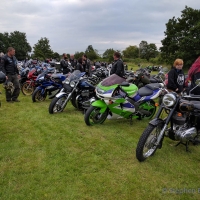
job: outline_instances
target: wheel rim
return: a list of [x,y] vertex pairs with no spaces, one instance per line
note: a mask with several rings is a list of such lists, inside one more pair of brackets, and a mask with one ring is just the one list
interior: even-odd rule
[[54,113],[58,112],[62,112],[63,109],[62,106],[65,100],[65,97],[63,97],[59,99],[58,100],[55,105],[54,104],[53,111]]
[[33,86],[26,83],[25,83],[22,88],[24,94],[27,95],[32,95],[33,91],[34,91],[34,87]]
[[97,124],[104,123],[102,122],[106,119],[107,115],[107,112],[105,111],[104,113],[100,113],[100,108],[95,108],[91,113],[89,117],[89,121],[91,125],[93,124]]
[[157,137],[160,131],[161,130],[157,127],[155,127],[152,132],[147,139],[143,149],[143,156],[146,158],[152,155],[156,149],[156,145],[155,144],[157,140]]
[[151,119],[155,113],[156,109],[156,107],[153,108],[149,109],[151,110],[147,110],[151,113],[149,115],[145,115],[145,117],[143,118],[147,119]]
[[36,100],[40,101],[44,101],[46,97],[45,93],[44,96],[41,92],[41,90],[40,90],[36,93],[35,98]]

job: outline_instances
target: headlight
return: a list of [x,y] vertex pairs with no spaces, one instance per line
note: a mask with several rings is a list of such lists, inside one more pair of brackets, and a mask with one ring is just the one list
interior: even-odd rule
[[76,83],[73,81],[71,81],[70,84],[71,87],[74,87]]
[[96,88],[97,93],[101,94],[105,93],[103,92],[105,91],[97,87]]
[[64,83],[69,84],[70,80],[69,82],[69,79],[66,79],[64,82]]
[[176,96],[172,93],[167,93],[169,94],[165,94],[163,98],[163,103],[166,107],[170,107],[174,105],[176,101]]

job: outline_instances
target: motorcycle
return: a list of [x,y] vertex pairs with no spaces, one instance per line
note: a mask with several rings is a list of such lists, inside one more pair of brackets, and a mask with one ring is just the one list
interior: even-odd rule
[[186,146],[186,151],[188,151],[188,146],[191,141],[194,145],[199,143],[200,132],[198,132],[198,125],[200,122],[200,105],[199,103],[200,95],[192,95],[191,93],[195,88],[200,86],[200,78],[196,82],[196,86],[190,91],[189,95],[184,96],[180,96],[173,92],[169,92],[165,94],[163,98],[162,103],[154,119],[149,122],[149,124],[142,134],[138,142],[136,150],[136,156],[139,161],[143,161],[154,154],[156,150],[162,148],[163,141],[165,136],[173,140],[178,141],[177,145],[182,144]]
[[87,109],[87,105],[84,104],[85,101],[87,101],[92,98],[95,94],[95,87],[88,82],[84,77],[84,76],[86,72],[81,72],[78,70],[76,70],[68,76],[63,83],[63,87],[59,93],[53,98],[49,106],[49,112],[50,114],[62,112],[66,106],[69,101],[70,100],[73,106],[78,109],[81,110]]
[[62,73],[55,74],[51,74],[51,71],[50,71],[47,69],[39,75],[38,76],[35,82],[36,87],[37,86],[32,95],[32,100],[33,102],[40,101],[44,101],[49,94],[49,99],[50,99],[54,98],[57,93],[62,89],[63,85],[62,80],[63,82],[66,78],[66,75],[60,74]]
[[36,86],[35,87],[35,82],[37,78],[37,77],[41,72],[42,71],[41,67],[35,67],[29,71],[27,76],[27,80],[22,84],[21,89],[22,93],[25,95],[32,95],[33,92]]
[[102,124],[106,119],[106,118],[110,119],[114,119],[123,118],[130,119],[132,124],[132,119],[134,118],[140,119],[145,118],[149,119],[152,118],[156,111],[156,107],[154,99],[160,96],[163,88],[164,88],[164,84],[161,83],[149,84],[144,87],[139,89],[135,84],[131,84],[125,81],[125,79],[114,74],[109,77],[105,79],[97,85],[96,90],[96,95],[98,99],[97,100],[91,99],[91,105],[85,114],[84,118],[86,125]]

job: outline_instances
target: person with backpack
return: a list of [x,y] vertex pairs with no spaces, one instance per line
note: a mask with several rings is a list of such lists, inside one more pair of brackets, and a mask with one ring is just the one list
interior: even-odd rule
[[114,62],[111,69],[110,74],[110,75],[115,74],[116,74],[121,77],[124,77],[125,73],[124,69],[124,65],[122,59],[120,58],[121,56],[119,52],[116,52],[113,54]]
[[[189,89],[189,91],[195,87],[196,85],[196,83],[195,83],[197,79],[200,79],[200,56],[199,56],[194,63],[193,63],[188,72],[188,76],[186,80],[186,83],[191,82]],[[200,95],[200,87],[198,87],[196,88],[190,92],[195,95]]]
[[165,83],[168,90],[170,92],[174,91],[175,92],[179,94],[179,95],[184,91],[186,86],[185,85],[185,77],[184,73],[182,69],[183,67],[183,60],[181,59],[176,59],[174,62],[172,69],[168,72],[167,79],[167,81]]

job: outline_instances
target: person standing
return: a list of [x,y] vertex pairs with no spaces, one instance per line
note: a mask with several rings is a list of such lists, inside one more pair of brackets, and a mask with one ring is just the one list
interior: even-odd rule
[[179,94],[183,91],[185,90],[185,76],[182,69],[183,67],[183,60],[181,59],[176,59],[174,62],[172,69],[168,72],[168,74],[166,86],[169,92],[173,91]]
[[120,57],[121,56],[119,52],[116,52],[113,54],[114,62],[111,69],[110,74],[110,75],[115,74],[116,74],[121,77],[124,77],[125,73],[124,70],[124,66],[123,62]]
[[70,56],[69,62],[70,60],[71,66],[75,69],[76,69],[77,61],[78,60],[74,59],[74,55],[72,53]]
[[197,79],[200,79],[200,55],[195,61],[190,68],[188,72],[188,76],[186,82],[188,85],[188,82],[191,82],[191,84],[188,90],[189,90],[188,93],[191,89],[192,90],[191,93],[195,95],[200,95],[200,87],[196,87],[193,91],[192,89],[196,86],[196,83],[195,83]]
[[8,82],[12,82],[14,87],[14,89],[12,93],[10,89],[6,89],[6,101],[10,103],[16,102],[20,102],[18,99],[19,93],[20,95],[20,91],[19,78],[20,78],[19,71],[17,67],[17,60],[15,56],[15,50],[13,47],[9,47],[7,51],[7,54],[2,58],[1,62],[2,66],[2,70],[6,76],[6,81]]
[[82,57],[84,70],[88,76],[91,76],[91,64],[89,59],[88,59],[86,54],[83,54]]
[[63,74],[67,74],[71,71],[70,70],[68,67],[68,58],[66,53],[63,53],[63,58],[60,62],[61,69],[63,70]]
[[82,64],[83,60],[82,62],[82,58],[79,58],[78,61],[78,63],[76,67],[76,70],[81,70],[79,71],[84,72],[84,68]]

